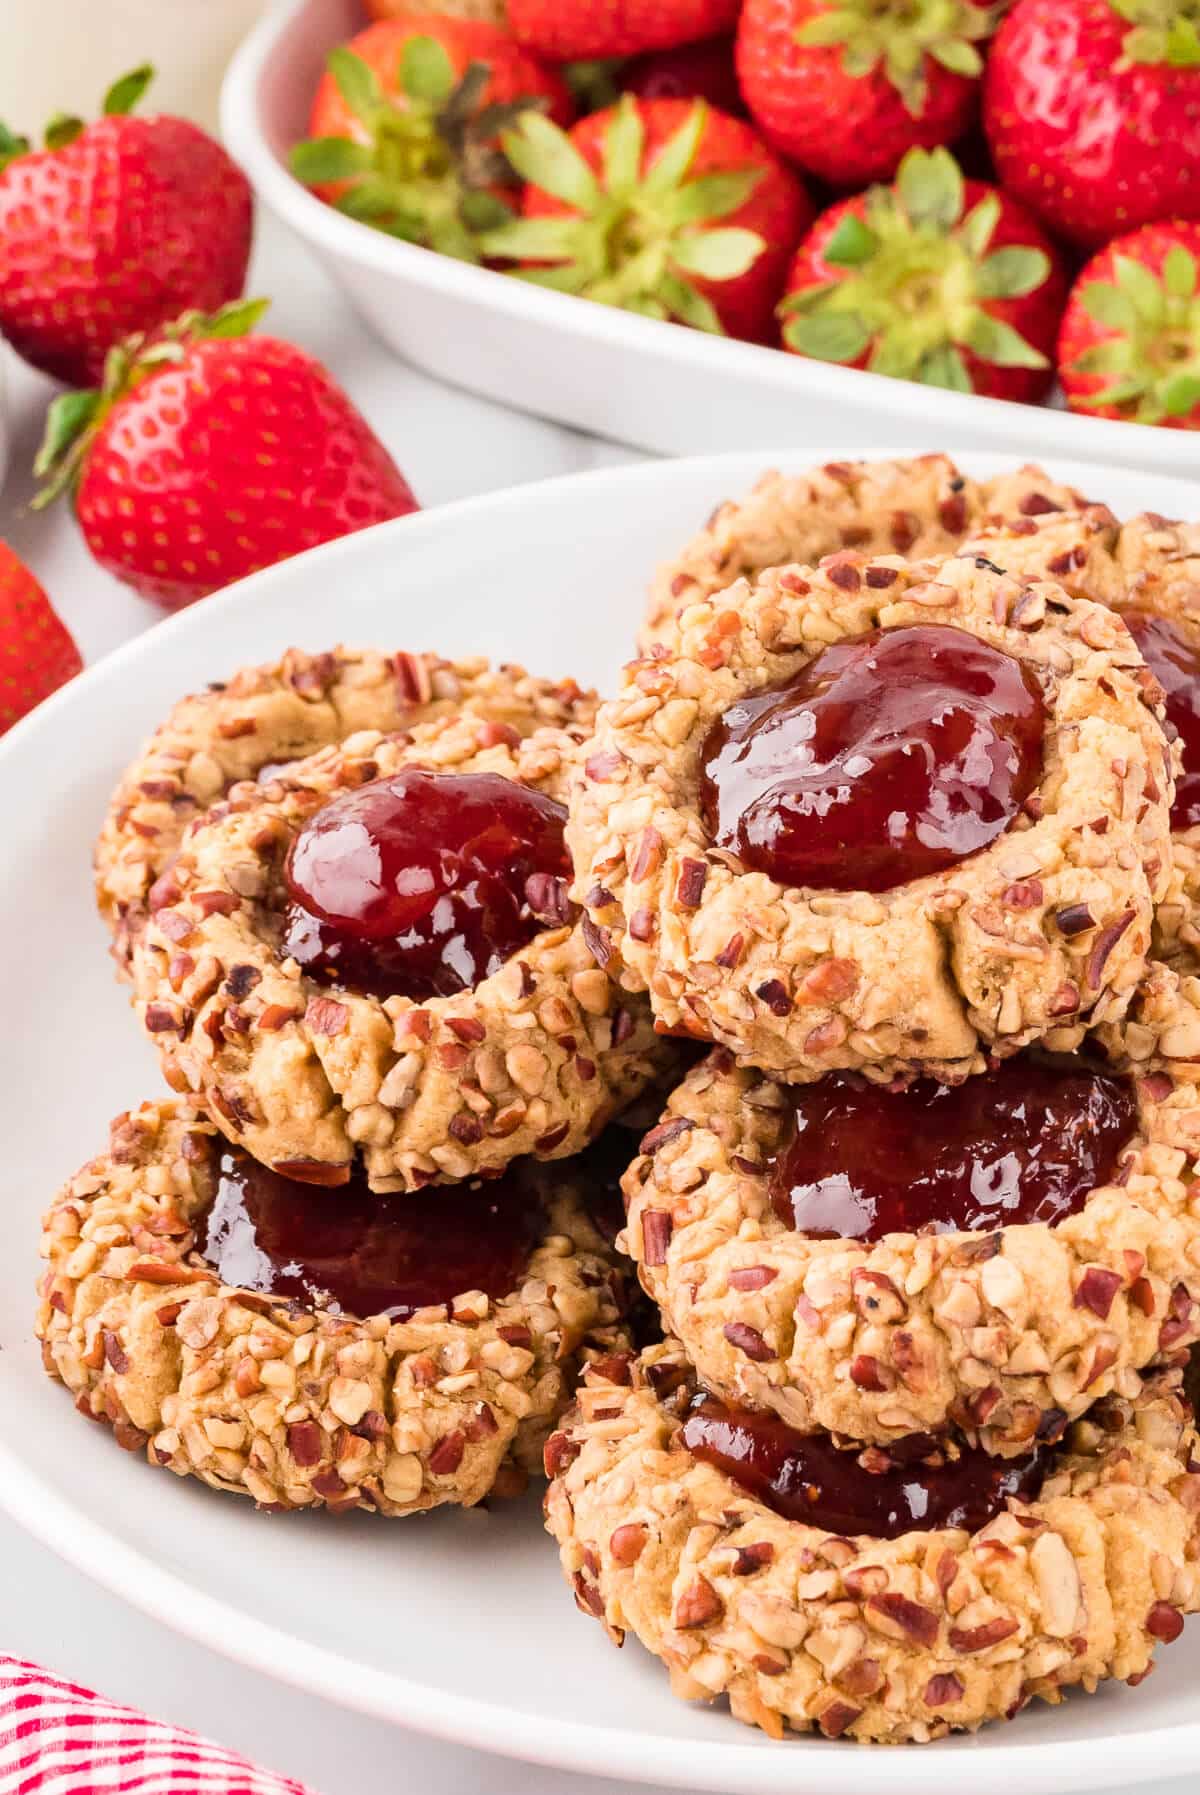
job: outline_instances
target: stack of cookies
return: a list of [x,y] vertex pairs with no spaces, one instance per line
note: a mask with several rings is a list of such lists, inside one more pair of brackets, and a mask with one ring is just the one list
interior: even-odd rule
[[117,1118],[108,1148],[61,1191],[46,1220],[40,1329],[47,1369],[131,1451],[273,1509],[364,1507],[393,1517],[522,1489],[585,1361],[624,1345],[629,1276],[617,1266],[613,1196],[637,1136],[600,1132],[672,1064],[678,1049],[654,1033],[646,999],[622,994],[595,966],[567,892],[570,871],[563,840],[567,773],[595,721],[595,699],[570,682],[552,686],[511,667],[338,651],[246,670],[176,707],[119,785],[97,848],[97,890],[118,965],[173,1093]]
[[118,967],[173,1095],[131,1109],[47,1214],[39,1327],[48,1371],[130,1451],[272,1510],[365,1508],[390,1517],[516,1492],[545,1463],[548,1525],[581,1609],[665,1659],[674,1688],[762,1727],[871,1741],[929,1740],[1111,1677],[1137,1683],[1200,1600],[1200,1452],[1182,1385],[1200,1302],[1200,534],[1149,516],[1124,525],[1032,468],[980,484],[933,456],[767,478],[745,503],[726,505],[655,583],[638,657],[611,701],[510,668],[406,654],[293,652],[178,704],[119,784],[97,848],[97,891]]
[[1200,535],[1147,516],[1125,526],[1030,469],[981,489],[937,456],[918,463],[830,467],[802,480],[769,477],[744,505],[727,505],[655,586],[642,652],[598,720],[572,787],[568,836],[593,954],[622,989],[646,993],[660,1027],[713,1044],[672,1095],[625,1178],[626,1248],[662,1318],[663,1342],[593,1370],[547,1451],[549,1524],[581,1609],[659,1654],[683,1697],[727,1697],[735,1715],[779,1738],[787,1728],[867,1741],[925,1741],[1113,1677],[1137,1684],[1200,1601],[1200,1452],[1181,1384],[1189,1345],[1200,1332],[1200,1026],[1195,851],[1200,838]]

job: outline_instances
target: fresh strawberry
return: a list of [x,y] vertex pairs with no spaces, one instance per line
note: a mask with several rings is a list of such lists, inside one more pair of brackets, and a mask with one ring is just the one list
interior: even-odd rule
[[1200,216],[1200,3],[1196,0],[1019,0],[995,39],[985,80],[984,121],[1001,182],[1067,238],[1091,246],[1154,219]]
[[1060,332],[1058,356],[1061,383],[1071,409],[1102,416],[1183,429],[1200,429],[1200,221],[1176,221],[1145,226],[1111,243],[1085,267],[1070,297]]
[[620,88],[642,99],[678,99],[701,98],[718,109],[735,116],[744,116],[746,108],[735,76],[733,39],[727,35],[667,50],[650,52],[633,60],[620,71],[618,78]]
[[510,216],[503,194],[519,184],[497,148],[499,131],[526,109],[541,109],[565,124],[574,113],[569,91],[560,76],[520,48],[506,31],[484,22],[430,14],[375,23],[331,54],[312,106],[309,140],[295,147],[291,160],[293,173],[341,211],[397,237],[470,261],[478,261],[477,232]]
[[241,577],[323,542],[418,508],[407,482],[356,408],[319,362],[288,342],[244,335],[265,308],[263,301],[231,306],[209,318],[189,313],[154,338],[134,337],[111,352],[101,390],[63,395],[52,405],[36,472],[48,479],[38,505],[70,488],[87,546],[101,566],[167,608],[179,608]]
[[1051,356],[1068,286],[1062,259],[1032,217],[1008,196],[982,182],[966,181],[949,150],[910,150],[893,183],[841,202],[822,215],[799,248],[781,309],[785,347],[803,355],[959,391],[1027,401],[1042,397],[1052,378]]
[[836,187],[857,187],[892,174],[909,148],[938,146],[954,141],[969,125],[983,64],[980,47],[993,30],[1004,5],[973,0],[745,0],[737,35],[737,72],[752,117],[775,148]]
[[107,349],[131,332],[152,330],[187,308],[216,309],[242,292],[251,240],[253,199],[247,181],[220,145],[189,121],[165,116],[128,117],[152,77],[147,67],[118,82],[104,99],[104,116],[92,125],[60,117],[46,130],[46,148],[38,151],[0,125],[0,332],[26,361],[65,381],[79,385],[100,378]]
[[529,48],[553,61],[633,56],[645,51],[667,49],[732,31],[738,15],[740,0],[508,0],[508,18],[515,37]]
[[38,581],[8,545],[0,540],[0,735],[81,670],[83,662],[72,636],[54,610]]
[[512,165],[527,179],[523,220],[489,233],[482,240],[487,254],[522,261],[524,278],[653,317],[752,340],[766,340],[792,248],[813,214],[801,184],[749,126],[698,101],[638,101],[627,95],[616,107],[590,115],[565,134],[543,118],[528,113],[503,142]]

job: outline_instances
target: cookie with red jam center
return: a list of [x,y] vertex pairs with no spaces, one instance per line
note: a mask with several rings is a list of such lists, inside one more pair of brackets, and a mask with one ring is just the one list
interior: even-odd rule
[[816,566],[780,566],[685,606],[673,642],[627,667],[621,691],[603,705],[571,794],[567,838],[593,950],[626,989],[644,985],[660,1027],[725,1046],[740,1063],[799,1084],[830,1071],[862,1069],[883,1082],[920,1068],[949,1083],[1052,1034],[1055,1047],[1075,1048],[1089,1026],[1121,1017],[1146,969],[1156,906],[1171,888],[1171,754],[1160,690],[1119,618],[1052,579],[1006,571],[1007,548],[1019,563],[1026,539],[1016,535],[937,561],[841,552]]
[[132,947],[135,1002],[174,1089],[197,1089],[231,1142],[284,1176],[343,1193],[361,1167],[370,1189],[383,1193],[494,1176],[519,1157],[564,1157],[577,1152],[677,1059],[677,1048],[656,1034],[645,998],[623,991],[598,963],[568,893],[571,865],[564,839],[565,797],[583,730],[535,728],[527,734],[467,709],[389,736],[363,731],[315,756],[278,766],[268,781],[243,781],[188,830]]
[[680,1443],[696,1457],[718,1469],[781,1516],[838,1535],[893,1539],[912,1531],[952,1527],[976,1534],[1005,1509],[1010,1497],[1028,1501],[1039,1491],[1046,1472],[1047,1454],[1040,1447],[1011,1459],[999,1459],[951,1437],[912,1436],[892,1443],[886,1450],[836,1444],[827,1433],[798,1433],[773,1413],[726,1403],[701,1390],[693,1400],[680,1431]]
[[1016,1224],[1044,1223],[1052,1226],[1080,1209],[1092,1191],[1115,1178],[1122,1153],[1137,1130],[1137,1102],[1131,1081],[1096,1069],[1074,1056],[1052,1056],[1030,1051],[952,1087],[922,1077],[897,1090],[882,1089],[853,1074],[838,1074],[790,1091],[790,1138],[771,1164],[769,1184],[772,1205],[784,1224],[815,1239],[852,1239],[874,1242],[891,1233],[962,1233]]
[[230,1145],[218,1153],[215,1197],[194,1222],[197,1250],[224,1284],[345,1314],[406,1319],[416,1310],[448,1303],[464,1291],[479,1291],[496,1300],[520,1286],[533,1244],[545,1226],[545,1213],[531,1184],[511,1170],[497,1179],[448,1187],[436,1203],[415,1201],[408,1193],[373,1194],[359,1171],[332,1202],[314,1187],[283,1177]]
[[1056,1703],[1073,1683],[1091,1691],[1106,1677],[1142,1679],[1160,1645],[1175,1640],[1200,1602],[1196,1508],[1196,1433],[1174,1369],[1131,1380],[1129,1396],[1104,1398],[1056,1443],[1033,1443],[1018,1460],[994,1461],[957,1439],[900,1442],[886,1451],[852,1449],[715,1400],[700,1387],[677,1342],[669,1340],[634,1359],[593,1367],[547,1449],[546,1520],[580,1611],[601,1621],[617,1645],[629,1631],[670,1666],[673,1693],[692,1700],[726,1699],[734,1716],[781,1739],[786,1729],[877,1743],[923,1742],[1007,1716],[1038,1695]]
[[[1151,1363],[1200,1337],[1200,1222],[1194,1203],[1200,1100],[1193,1077],[1129,1054],[1149,1030],[1140,1015],[1127,1032],[1115,1027],[1074,1056],[1029,1049],[953,1086],[920,1074],[905,1085],[879,1085],[858,1074],[835,1074],[801,1087],[772,1081],[715,1051],[678,1086],[623,1181],[629,1216],[623,1238],[645,1288],[715,1398],[774,1412],[791,1426],[889,1447],[907,1436],[956,1430],[989,1453],[1015,1458]],[[1168,1048],[1196,1038],[1194,1005],[1179,980],[1164,967],[1155,993],[1152,1031]]]
[[454,996],[493,975],[543,928],[561,924],[570,914],[565,894],[571,871],[563,840],[566,810],[556,799],[493,773],[451,774],[415,767],[341,795],[322,807],[291,843],[284,871],[288,895],[280,947],[312,976],[384,997]]
[[715,723],[701,751],[700,804],[712,841],[783,885],[879,893],[944,870],[992,843],[1018,814],[1042,775],[1045,710],[1040,684],[1027,665],[963,631],[935,625],[876,630],[838,642],[815,656],[790,680],[737,701]]
[[571,680],[539,680],[513,664],[494,668],[482,657],[453,661],[431,653],[394,653],[337,647],[313,655],[293,648],[272,663],[240,668],[231,676],[179,701],[141,750],[115,789],[95,852],[97,902],[114,938],[114,957],[120,974],[127,977],[132,940],[143,926],[158,881],[165,876],[190,824],[242,780],[288,778],[296,762],[365,731],[394,734],[446,718],[474,713],[500,734],[518,738],[543,727],[585,728],[595,715],[596,699]]
[[360,1179],[332,1194],[280,1177],[223,1140],[206,1117],[181,1102],[146,1104],[114,1122],[109,1146],[58,1194],[47,1218],[38,1327],[48,1373],[68,1385],[81,1412],[112,1425],[121,1444],[158,1464],[271,1507],[365,1508],[393,1516],[517,1491],[537,1465],[546,1432],[569,1399],[583,1360],[624,1347],[627,1283],[592,1209],[606,1214],[611,1180],[595,1151],[550,1169],[527,1160],[497,1178],[449,1188],[437,1197],[372,1193]]

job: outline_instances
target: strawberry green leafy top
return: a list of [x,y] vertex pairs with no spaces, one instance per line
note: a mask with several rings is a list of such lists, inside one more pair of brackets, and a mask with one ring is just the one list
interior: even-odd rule
[[[104,117],[125,116],[132,113],[153,79],[155,70],[147,63],[121,77],[108,89],[102,101],[101,112]],[[74,141],[85,128],[85,121],[75,116],[60,113],[51,118],[44,130],[45,149],[57,150]],[[28,136],[17,134],[0,121],[0,171],[32,149],[32,143]]]
[[897,91],[914,117],[923,111],[927,86],[924,62],[927,56],[951,72],[969,78],[979,77],[984,67],[979,45],[992,35],[1008,0],[995,4],[976,4],[974,0],[833,0],[829,7],[808,20],[797,33],[797,42],[804,47],[841,47],[844,73],[857,79],[879,71]]
[[1113,259],[1114,281],[1091,281],[1082,287],[1079,299],[1090,318],[1115,333],[1081,353],[1071,365],[1073,372],[1114,376],[1110,385],[1088,397],[1090,406],[1129,406],[1132,420],[1153,424],[1187,416],[1200,405],[1200,273],[1195,256],[1179,243],[1169,248],[1157,276],[1139,260],[1118,253]]
[[999,195],[989,192],[967,211],[965,181],[949,151],[914,149],[903,159],[893,186],[875,186],[866,194],[862,214],[848,209],[821,253],[824,263],[846,271],[840,278],[793,292],[781,305],[787,344],[804,355],[840,364],[865,363],[875,372],[962,392],[974,390],[964,352],[1000,367],[1045,369],[1048,360],[1010,325],[985,309],[988,300],[1020,298],[1040,288],[1052,269],[1047,254],[1039,247],[1014,245],[988,250],[1002,210]]
[[311,139],[294,146],[290,161],[292,172],[306,184],[346,183],[332,201],[337,209],[386,233],[468,262],[479,262],[478,232],[512,215],[495,188],[515,185],[512,169],[495,143],[500,131],[527,111],[537,112],[546,102],[538,95],[504,105],[480,105],[492,74],[488,62],[473,60],[459,80],[444,46],[431,36],[415,35],[403,45],[397,71],[398,101],[387,94],[375,70],[345,46],[331,51],[327,67],[347,108],[364,127],[365,144],[338,135]]
[[717,224],[744,206],[763,174],[753,167],[690,174],[710,114],[706,104],[698,101],[644,172],[646,128],[635,100],[625,95],[606,127],[602,169],[595,173],[568,135],[546,118],[528,112],[501,140],[510,163],[525,180],[572,209],[565,215],[524,218],[485,233],[480,242],[485,255],[540,264],[518,270],[521,278],[659,319],[674,319],[716,335],[724,330],[715,308],[690,277],[711,281],[732,280],[745,272],[765,249],[764,239],[752,230]]
[[1131,26],[1123,40],[1123,58],[1127,63],[1146,64],[1163,64],[1178,68],[1200,68],[1200,0],[1109,0],[1110,7]]

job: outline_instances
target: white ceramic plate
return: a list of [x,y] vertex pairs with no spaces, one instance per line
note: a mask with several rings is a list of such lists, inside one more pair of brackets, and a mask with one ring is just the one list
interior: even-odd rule
[[[89,670],[0,743],[0,813],[4,851],[0,927],[5,963],[0,1055],[0,1503],[63,1556],[163,1622],[246,1664],[355,1708],[461,1741],[566,1767],[740,1795],[869,1795],[885,1780],[892,1795],[1038,1795],[1126,1784],[1145,1774],[1193,1773],[1200,1750],[1200,1634],[1171,1649],[1148,1686],[1027,1713],[1014,1725],[920,1751],[868,1750],[801,1739],[774,1745],[726,1716],[674,1702],[662,1669],[631,1640],[620,1655],[573,1607],[533,1501],[487,1513],[446,1512],[395,1526],[370,1517],[270,1516],[149,1467],[76,1416],[65,1393],[46,1382],[31,1333],[37,1218],[60,1180],[104,1144],[108,1118],[163,1087],[110,973],[90,894],[89,852],[110,786],[144,734],[178,695],[295,643],[316,650],[338,641],[517,658],[537,670],[610,683],[631,641],[651,566],[683,541],[721,497],[742,492],[774,458],[756,454],[581,475],[445,507],[349,538],[273,569],[145,634]],[[1197,494],[1182,483],[1060,464],[1053,470],[1123,510],[1188,511]],[[995,458],[963,456],[971,472],[994,472]]]
[[831,453],[866,439],[887,450],[925,432],[965,445],[1024,453],[1032,440],[1047,454],[1135,465],[1171,474],[1200,472],[1200,435],[1095,419],[932,389],[702,334],[554,293],[399,242],[341,215],[312,196],[286,172],[287,151],[305,134],[311,99],[329,50],[363,26],[362,0],[280,0],[235,57],[225,83],[221,112],[224,138],[266,204],[310,245],[374,333],[394,351],[442,378],[514,407],[654,451],[676,454],[755,448],[765,441],[801,445],[818,428]]

